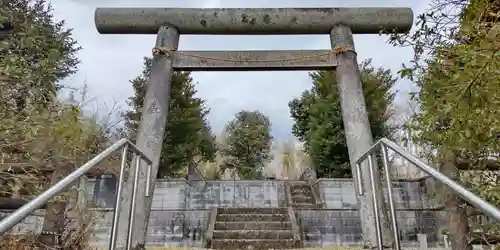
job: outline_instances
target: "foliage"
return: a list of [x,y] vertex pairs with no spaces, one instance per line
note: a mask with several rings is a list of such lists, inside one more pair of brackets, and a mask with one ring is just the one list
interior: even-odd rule
[[[84,118],[80,111],[80,108],[74,105],[56,103],[39,110],[31,111],[28,117],[0,113],[1,118],[0,129],[2,136],[0,143],[0,148],[2,152],[2,157],[0,167],[0,196],[26,199],[35,196],[45,189],[51,178],[47,171],[53,172],[68,166],[76,167],[84,163],[107,146],[109,141],[105,130],[91,119]],[[77,212],[64,211],[64,222],[60,249],[87,249],[88,238],[91,234],[90,228],[94,225],[93,214],[82,208]],[[7,235],[0,239],[1,249],[35,249],[32,247],[39,244],[39,235],[33,235],[13,236]],[[71,188],[69,192],[63,193],[49,203],[60,201],[66,202],[77,196],[73,191],[77,188]],[[109,165],[118,165],[111,156]],[[0,93],[8,93],[1,88]],[[74,226],[76,219],[79,227]],[[49,220],[47,216],[44,220]]]
[[[0,192],[2,197],[29,198],[43,190],[47,186],[50,176],[63,169],[75,167],[84,163],[92,156],[108,145],[107,130],[93,120],[86,117],[82,114],[80,106],[57,100],[58,91],[61,87],[57,82],[74,73],[79,62],[75,54],[81,49],[71,36],[71,30],[64,27],[64,22],[55,22],[51,7],[43,0],[13,0],[0,4],[0,22],[4,24],[8,22],[13,29],[9,36],[0,36],[0,121],[0,181],[1,185]],[[65,219],[71,221],[66,224],[61,236],[62,242],[58,247],[69,249],[82,249],[86,247],[91,222],[88,217],[83,218],[84,212],[73,210],[63,211]],[[3,235],[0,241],[1,249],[34,249],[34,245],[39,245],[38,236],[33,237],[29,235],[17,236]],[[75,196],[69,191],[49,202],[49,206],[59,202],[65,203]],[[44,222],[53,223],[50,218],[46,217]],[[78,227],[69,227],[75,225],[75,220],[79,220]],[[57,217],[58,223],[62,219]]]
[[[468,170],[485,170],[485,159],[493,159],[499,167],[500,139],[500,81],[498,77],[500,73],[500,2],[492,0],[475,0],[467,1],[435,0],[428,11],[418,17],[417,29],[412,33],[401,36],[394,35],[390,38],[392,43],[399,46],[412,46],[416,56],[410,65],[403,65],[401,75],[414,81],[421,90],[414,97],[420,101],[421,110],[415,118],[415,130],[419,131],[417,138],[421,145],[434,149],[438,153],[432,156],[432,160],[439,162],[445,161],[447,156],[452,156],[455,163],[465,160],[469,163]],[[498,173],[490,171],[461,172],[461,181],[474,188],[482,197],[500,206],[500,194]],[[449,221],[450,232],[457,226],[454,221]],[[467,218],[462,217],[461,221],[467,223]],[[461,245],[462,250],[466,247]]]
[[[347,178],[352,177],[343,123],[338,89],[336,85],[336,75],[334,71],[318,71],[310,74],[313,81],[313,88],[302,93],[301,97],[293,100],[289,103],[291,115],[294,120],[293,133],[300,141],[304,142],[305,151],[310,156],[319,178]],[[392,114],[390,108],[395,95],[390,90],[396,81],[389,70],[380,68],[376,69],[371,66],[371,59],[360,63],[361,80],[367,107],[372,133],[375,139],[391,136],[395,129],[389,122]]]
[[79,62],[75,55],[81,48],[71,37],[71,30],[64,27],[64,21],[56,22],[53,16],[51,6],[44,0],[14,0],[7,1],[0,6],[0,17],[7,20],[11,20],[13,28],[12,34],[0,42],[0,76],[11,79],[10,84],[19,84],[20,86],[15,87],[16,93],[12,93],[12,102],[16,102],[16,106],[20,109],[31,104],[37,104],[50,103],[55,97],[59,87],[56,82],[74,73]]
[[218,171],[218,166],[217,162],[209,161],[204,161],[199,164],[199,167],[198,167],[203,176],[208,180],[215,180],[219,178]]
[[97,151],[105,140],[103,132],[98,125],[87,119],[83,119],[79,107],[58,102],[55,98],[57,93],[57,81],[74,73],[79,62],[76,56],[76,52],[81,49],[71,37],[71,30],[64,28],[64,22],[57,22],[53,20],[52,8],[42,0],[25,1],[21,0],[8,2],[0,7],[1,16],[11,21],[13,28],[12,35],[0,42],[0,118],[2,122],[0,126],[0,149],[3,164],[17,163],[26,164],[36,168],[53,168],[66,164],[80,164]]
[[[77,217],[73,216],[64,219],[64,230],[58,238],[60,243],[57,247],[57,249],[66,250],[88,250],[95,249],[90,246],[89,241],[93,234],[92,229],[98,219],[102,218],[100,214],[94,212],[90,212],[86,209],[78,208],[74,211]],[[0,248],[4,250],[31,250],[35,249],[37,250],[54,249],[42,244],[39,240],[41,234],[33,233],[26,233],[24,234],[7,234],[0,237]]]
[[[418,37],[413,38],[419,43],[434,47],[433,51],[425,50],[433,59],[418,58],[415,64],[402,70],[403,76],[411,77],[421,89],[417,97],[421,104],[421,112],[416,118],[422,133],[419,139],[436,146],[446,145],[447,149],[455,151],[460,155],[466,153],[470,157],[478,159],[488,153],[500,151],[498,136],[500,129],[499,110],[500,98],[497,94],[500,90],[500,84],[497,76],[500,63],[498,59],[500,47],[498,40],[500,29],[498,23],[494,25],[474,21],[462,22],[462,20],[473,19],[474,11],[469,10],[467,15],[464,10],[461,15],[450,17],[457,26],[451,26],[440,33],[432,34],[440,27],[428,26],[433,18],[437,19],[441,17],[430,15],[420,18],[422,32],[430,33],[435,38],[433,42],[429,42],[430,37],[423,41],[416,39],[425,39]],[[471,2],[471,7],[487,1],[480,0]],[[486,15],[494,15],[483,9],[483,5],[479,10]],[[424,48],[416,47],[417,51]],[[455,38],[449,40],[450,35]]]
[[224,157],[224,161],[220,169],[223,173],[227,169],[231,169],[236,170],[241,179],[258,179],[262,177],[262,171],[264,166],[271,158],[270,154],[272,139],[270,132],[270,122],[268,117],[258,111],[246,111],[244,110],[237,113],[232,121],[227,124],[225,128],[226,137],[224,147],[221,148],[221,153]]
[[[172,77],[171,96],[167,121],[167,129],[164,137],[158,177],[179,177],[180,173],[195,157],[200,156],[200,160],[212,160],[215,156],[216,151],[215,138],[212,134],[211,128],[206,118],[209,112],[202,99],[195,97],[196,91],[191,77],[189,72],[174,72]],[[144,68],[142,74],[131,81],[136,95],[129,98],[128,103],[131,109],[123,114],[130,137],[134,139],[139,126],[143,104],[146,92],[146,85],[151,75],[152,58],[145,57],[144,60]]]

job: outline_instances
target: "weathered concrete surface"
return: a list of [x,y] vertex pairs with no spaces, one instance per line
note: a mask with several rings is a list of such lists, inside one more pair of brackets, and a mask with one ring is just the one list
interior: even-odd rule
[[[305,247],[326,247],[340,245],[344,246],[353,245],[359,245],[363,240],[361,232],[366,223],[360,221],[359,211],[353,210],[335,210],[327,209],[325,210],[298,210],[297,215],[303,236]],[[418,234],[425,234],[431,246],[436,246],[443,243],[443,236],[439,230],[440,224],[444,223],[444,212],[436,211],[397,211],[398,220],[398,224],[401,231],[401,240],[404,245],[415,244],[418,240]]]
[[[143,109],[136,142],[136,147],[148,157],[151,161],[152,186],[154,187],[158,170],[162,146],[166,125],[169,108],[173,69],[172,67],[173,61],[171,58],[164,56],[154,56],[152,63],[152,72],[148,83],[143,105]],[[145,240],[152,202],[152,197],[145,197],[146,183],[146,174],[149,167],[145,164],[141,164],[139,171],[139,181],[137,187],[137,194],[135,202],[135,213],[132,213],[135,218],[132,229],[132,249],[145,244]],[[132,203],[132,187],[135,173],[131,171],[128,178],[121,200],[123,203],[120,213],[120,226],[118,228],[118,239],[117,243],[119,247],[125,246],[127,239],[127,225],[131,223],[129,218],[130,206]],[[168,47],[176,51],[179,41],[179,33],[174,27],[162,27],[158,31],[155,47]]]
[[[352,173],[357,175],[361,175],[363,180],[363,187],[365,194],[362,196],[358,196],[359,208],[361,219],[366,225],[362,227],[364,244],[369,248],[377,246],[378,236],[377,232],[378,222],[380,222],[380,228],[383,236],[389,236],[382,240],[390,246],[390,232],[389,224],[386,215],[387,211],[384,206],[382,193],[380,189],[376,190],[371,189],[370,174],[367,161],[363,162],[361,174],[356,171],[356,161],[366,152],[370,149],[373,144],[373,139],[364,96],[353,38],[353,33],[350,27],[343,25],[337,25],[332,28],[330,35],[331,44],[332,48],[338,48],[351,49],[338,55],[339,65],[336,70],[336,85],[339,91],[341,110]],[[374,174],[375,185],[380,185],[379,174]],[[379,209],[375,209],[373,202],[375,200],[372,195],[378,198],[378,205]],[[381,216],[375,216],[377,212]]]
[[343,24],[350,27],[354,34],[378,34],[381,28],[390,31],[395,29],[401,32],[406,32],[411,28],[413,21],[413,11],[409,8],[263,8],[253,9],[249,8],[231,9],[202,9],[180,8],[97,8],[95,12],[95,24],[99,33],[104,34],[156,34],[160,26],[171,25],[177,28],[181,34],[206,34],[259,35],[298,34],[328,34],[333,26],[337,24]]
[[290,183],[291,200],[291,204],[289,203],[292,207],[299,209],[312,209],[316,208],[316,203],[311,186],[307,183],[309,182],[304,181],[303,183]]
[[[296,247],[300,246],[298,227],[295,220],[292,221],[293,213],[289,214],[287,208],[218,208],[217,213],[217,217],[215,221],[215,229],[213,232],[213,238],[211,242],[211,248],[216,249],[253,249],[282,249],[286,246],[288,248]],[[284,225],[288,225],[288,227],[276,228],[277,223]],[[262,225],[262,227],[255,229],[255,223]],[[293,224],[295,222],[296,233],[294,235]],[[228,224],[232,227],[238,229],[229,229]],[[254,228],[249,230],[248,226]]]
[[280,181],[199,181],[197,182],[193,181],[189,193],[189,208],[194,209],[208,209],[211,207],[236,207],[240,208],[247,207],[253,208],[276,207],[284,207],[285,202],[284,183]]
[[117,179],[114,175],[104,175],[96,178],[94,183],[95,185],[92,199],[97,207],[110,208],[114,208],[116,199],[116,195]]
[[281,51],[182,51],[174,52],[174,59],[173,66],[175,70],[190,71],[259,71],[294,70],[325,70],[335,68],[338,64],[336,59],[336,55],[329,50],[304,50],[286,51]]

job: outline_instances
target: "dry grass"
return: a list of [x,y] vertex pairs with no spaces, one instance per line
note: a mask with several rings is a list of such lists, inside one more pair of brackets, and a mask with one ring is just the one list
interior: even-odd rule
[[50,247],[42,244],[40,240],[42,235],[34,233],[23,233],[14,229],[11,233],[0,237],[0,249],[5,250],[43,250],[47,249],[70,250],[90,250],[94,249],[89,245],[90,239],[93,233],[93,227],[96,221],[101,218],[101,214],[97,212],[86,209],[74,208],[76,209],[67,209],[64,214],[63,231],[56,238],[54,246]]

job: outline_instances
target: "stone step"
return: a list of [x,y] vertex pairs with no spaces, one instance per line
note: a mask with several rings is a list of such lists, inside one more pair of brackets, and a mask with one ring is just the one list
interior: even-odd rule
[[325,236],[320,233],[309,233],[305,232],[307,233],[303,233],[303,239],[306,241],[316,241],[321,240],[322,236]]
[[262,221],[256,222],[251,222],[248,221],[244,222],[216,222],[215,225],[215,230],[274,230],[291,229],[292,227],[290,222],[289,221],[281,222],[260,222]]
[[238,222],[247,221],[280,221],[278,222],[285,221],[289,221],[288,214],[218,214],[216,220],[218,222],[234,221]]
[[311,201],[293,201],[291,206],[293,207],[298,206],[314,206],[315,203]]
[[298,207],[311,208],[315,207],[315,204],[311,202],[293,202],[292,205],[292,207]]
[[292,204],[314,204],[316,203],[312,200],[292,200]]
[[291,188],[290,190],[292,194],[297,193],[307,193],[311,192],[310,188],[308,187],[301,187],[299,188]]
[[247,239],[213,239],[211,249],[283,249],[298,248],[298,242],[292,239],[286,240],[275,240]]
[[300,187],[290,187],[290,190],[292,193],[297,192],[311,192],[311,187],[307,186],[304,186]]
[[305,201],[314,200],[314,198],[309,196],[310,197],[306,196],[292,196],[292,200],[301,200]]
[[292,196],[297,196],[302,195],[309,196],[313,193],[305,190],[296,190],[292,192]]
[[301,183],[298,183],[290,184],[290,188],[299,188],[307,187],[311,186],[307,183],[303,183],[305,182]]
[[292,197],[295,196],[312,196],[312,192],[310,192],[302,190],[298,191],[300,190],[296,190],[296,191],[291,192]]
[[308,191],[310,190],[305,190],[299,189],[301,190],[292,190],[291,194],[293,195],[291,196],[298,196],[303,195],[308,196],[312,196],[312,192]]
[[214,230],[213,235],[214,239],[278,239],[276,240],[283,239],[293,239],[293,232],[290,230]]
[[283,214],[287,213],[287,212],[286,208],[218,208],[217,211],[218,214]]

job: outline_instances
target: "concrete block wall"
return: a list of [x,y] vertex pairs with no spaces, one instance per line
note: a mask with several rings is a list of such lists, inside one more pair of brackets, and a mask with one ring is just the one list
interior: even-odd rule
[[[285,205],[284,182],[279,180],[257,181],[205,181],[197,180],[188,182],[184,180],[157,180],[155,189],[152,208],[147,237],[148,245],[153,246],[182,247],[198,247],[202,245],[201,236],[207,227],[209,207],[280,207]],[[346,179],[322,179],[318,181],[321,198],[327,206],[321,210],[303,210],[297,211],[298,218],[304,230],[320,236],[305,242],[310,247],[321,246],[359,244],[361,240],[361,222],[359,218],[357,201],[352,180]],[[402,231],[403,241],[409,243],[417,240],[415,235],[425,233],[428,237],[429,246],[439,241],[439,228],[441,223],[438,204],[424,193],[432,187],[432,183],[425,180],[406,182],[395,182],[394,187],[398,209],[399,224]],[[93,242],[100,247],[106,247],[108,240],[115,197],[113,188],[116,184],[113,178],[101,178],[88,181],[84,192],[89,205],[102,215],[94,230]],[[40,213],[25,219],[24,230],[32,230],[41,227],[43,220]]]
[[[320,211],[298,211],[298,217],[302,224],[303,230],[321,235],[319,239],[315,238],[305,244],[313,246],[325,246],[343,244],[341,245],[358,244],[361,240],[361,228],[362,224],[359,217],[358,206],[353,180],[348,179],[318,179],[318,187],[321,198],[325,205],[324,209]],[[418,241],[417,235],[422,234],[426,234],[429,245],[433,246],[444,242],[442,234],[440,230],[444,224],[442,207],[437,200],[427,194],[435,190],[435,183],[430,178],[411,181],[394,181],[392,186],[395,195],[394,199],[396,204],[398,223],[402,242],[412,245]],[[386,201],[387,202],[387,192],[384,183],[383,188]]]
[[284,182],[280,181],[248,181],[243,180],[239,181],[194,181],[190,182],[192,185],[189,194],[189,209],[209,209],[212,207],[283,207],[285,204]]
[[[196,180],[188,182],[184,180],[158,180],[156,184],[153,196],[153,201],[147,236],[148,246],[183,247],[201,247],[202,241],[201,237],[207,228],[208,215],[210,207],[279,207],[285,205],[284,183],[280,181],[207,181]],[[101,182],[112,182],[112,179],[103,178],[87,182],[86,197],[91,207],[97,207],[104,215],[95,228],[93,240],[95,247],[105,247],[108,241],[115,197],[107,194],[112,193],[105,188],[113,184],[108,183],[104,186]],[[100,187],[107,191],[99,190]]]
[[[157,247],[201,247],[202,243],[202,236],[208,226],[208,211],[204,210],[152,210],[150,217],[147,235],[147,242],[148,246]],[[92,239],[91,239],[93,247],[107,247],[109,241],[113,211],[100,211],[103,216],[95,226]]]

